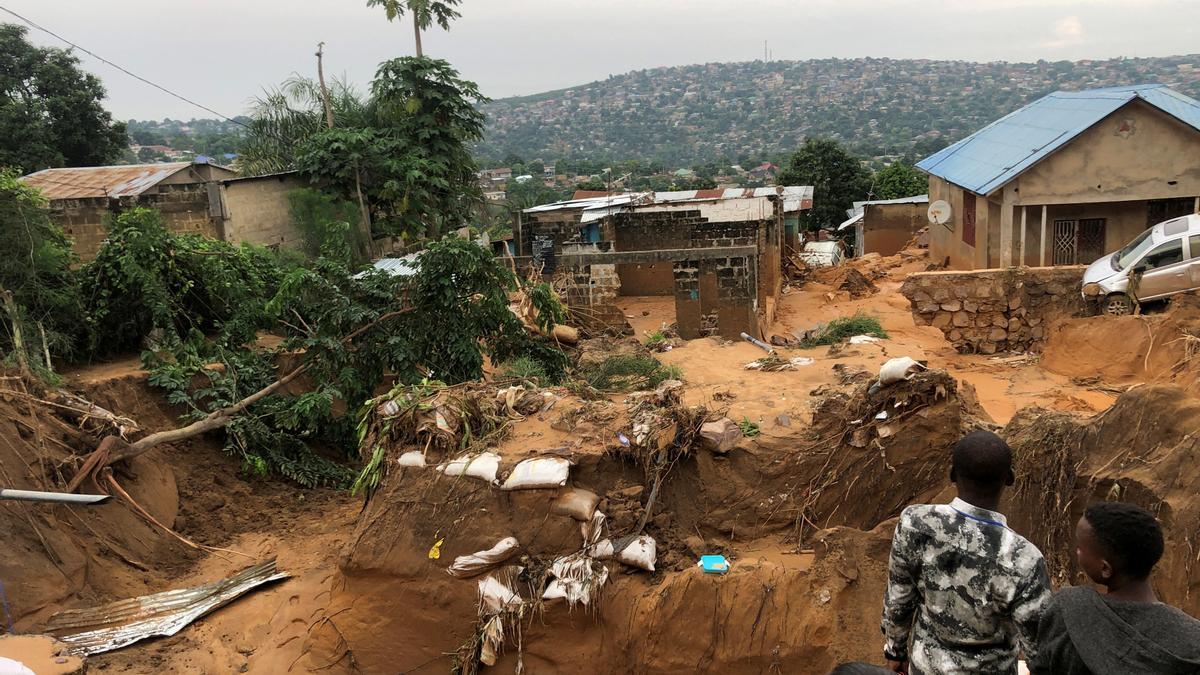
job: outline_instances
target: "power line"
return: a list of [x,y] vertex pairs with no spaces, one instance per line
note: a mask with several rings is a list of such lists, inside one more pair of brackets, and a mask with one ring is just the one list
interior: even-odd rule
[[19,14],[1,5],[1,10],[15,17],[35,29],[41,31],[74,48],[142,82],[158,89],[176,98],[206,111],[220,118],[249,129],[249,125],[225,115],[134,73],[123,67],[102,57],[95,53],[65,38]]

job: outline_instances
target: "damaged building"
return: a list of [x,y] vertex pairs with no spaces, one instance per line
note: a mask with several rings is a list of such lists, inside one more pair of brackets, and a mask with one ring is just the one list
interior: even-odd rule
[[786,225],[812,206],[812,187],[782,186],[590,196],[531,208],[520,214],[514,231],[517,254],[555,283],[571,308],[609,326],[623,325],[626,318],[615,302],[618,296],[674,296],[679,336],[689,339],[715,335],[736,339],[743,331],[759,338],[773,318],[781,284],[781,259],[787,242]]

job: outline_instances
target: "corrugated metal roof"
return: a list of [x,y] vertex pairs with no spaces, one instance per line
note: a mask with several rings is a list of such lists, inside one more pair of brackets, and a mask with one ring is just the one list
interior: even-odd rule
[[853,202],[853,208],[846,211],[849,218],[841,223],[836,229],[840,231],[856,224],[863,219],[866,205],[910,204],[921,204],[929,202],[928,194],[887,200],[875,200],[857,201]]
[[20,180],[27,185],[38,188],[46,198],[51,200],[135,196],[144,192],[170,176],[191,166],[190,162],[47,169],[24,176]]
[[228,603],[257,586],[290,576],[286,573],[277,571],[275,558],[247,568],[229,577],[193,588],[174,590],[119,601],[91,608],[66,610],[50,617],[44,629],[66,644],[71,652],[80,655],[89,655],[118,649],[148,637],[173,635],[196,619]]
[[999,188],[1106,117],[1135,99],[1140,99],[1200,131],[1200,102],[1158,84],[1097,89],[1075,92],[1056,91],[1001,118],[968,137],[919,162],[918,168],[981,195],[986,195]]

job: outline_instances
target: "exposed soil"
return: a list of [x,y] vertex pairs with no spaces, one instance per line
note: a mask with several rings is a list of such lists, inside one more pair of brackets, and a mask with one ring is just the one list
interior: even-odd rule
[[[795,335],[839,316],[863,312],[877,316],[890,337],[875,343],[803,349],[776,347],[781,358],[808,357],[814,362],[776,373],[744,369],[766,353],[751,344],[713,338],[681,342],[656,357],[684,371],[682,402],[759,425],[761,433],[722,455],[695,447],[671,465],[645,525],[659,546],[655,573],[615,564],[597,602],[587,609],[539,604],[505,637],[506,648],[493,671],[617,673],[731,672],[823,673],[843,659],[879,661],[878,621],[893,519],[906,504],[949,497],[947,448],[962,432],[979,427],[1001,429],[1019,454],[1021,479],[1005,505],[1014,526],[1045,550],[1057,583],[1078,581],[1067,537],[1087,500],[1115,496],[1155,509],[1169,534],[1168,555],[1155,581],[1165,600],[1200,613],[1200,573],[1192,569],[1200,543],[1200,471],[1195,470],[1200,414],[1192,335],[1200,335],[1200,306],[1185,298],[1161,316],[1075,319],[1055,327],[1042,355],[977,356],[957,354],[937,329],[915,326],[906,300],[896,291],[906,274],[927,268],[924,252],[908,251],[890,258],[868,257],[835,272],[822,272],[780,297],[774,334]],[[393,460],[410,447],[389,447],[388,473],[370,500],[248,477],[210,438],[148,452],[117,477],[145,508],[190,540],[243,553],[210,554],[189,548],[116,503],[88,509],[6,502],[0,570],[18,631],[33,632],[55,610],[210,582],[272,555],[293,578],[254,592],[169,637],[91,658],[91,667],[121,673],[315,672],[336,673],[448,673],[454,652],[479,629],[476,580],[452,578],[444,569],[455,557],[489,548],[506,535],[519,539],[523,565],[532,570],[581,548],[580,524],[548,510],[556,490],[500,491],[472,478],[442,476],[431,468],[401,468]],[[555,407],[517,420],[492,450],[501,456],[501,472],[527,457],[550,454],[572,460],[571,484],[597,493],[613,536],[631,532],[646,513],[653,480],[636,450],[621,445],[637,402],[618,395],[588,402],[560,390]],[[6,485],[35,488],[58,484],[56,468],[93,447],[97,433],[19,393],[5,393],[0,381],[0,468]],[[175,425],[175,414],[147,385],[134,360],[71,373],[67,387],[153,431]],[[675,321],[671,298],[622,298],[622,306],[639,339]],[[930,367],[910,380],[872,392],[869,385],[883,361],[909,355]],[[695,565],[699,554],[724,553],[733,563],[728,575],[705,575]]]

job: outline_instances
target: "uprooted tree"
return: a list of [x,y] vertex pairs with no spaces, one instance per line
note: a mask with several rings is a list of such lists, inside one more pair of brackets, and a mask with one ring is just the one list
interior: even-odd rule
[[[78,471],[69,488],[74,489],[115,462],[135,457],[156,446],[222,430],[227,450],[242,458],[247,469],[259,472],[276,471],[305,485],[348,485],[350,470],[311,451],[310,444],[342,450],[348,457],[357,450],[356,413],[381,382],[416,383],[430,378],[453,383],[482,377],[485,355],[497,362],[523,357],[536,359],[548,373],[562,376],[567,357],[548,339],[532,334],[509,308],[509,293],[521,289],[535,304],[543,330],[562,320],[563,310],[555,295],[540,285],[523,288],[520,279],[482,247],[458,238],[432,243],[421,253],[418,273],[403,278],[376,271],[354,276],[340,262],[322,258],[308,267],[286,268],[261,257],[261,250],[166,233],[154,212],[135,208],[115,219],[106,250],[88,267],[106,307],[93,310],[94,324],[128,337],[142,333],[150,340],[142,359],[151,371],[151,383],[166,390],[171,402],[189,407],[186,427],[151,434],[130,444],[117,436],[106,437]],[[279,348],[265,349],[256,340],[260,331],[270,331],[285,338]],[[304,393],[287,395],[288,386],[304,376]]]

